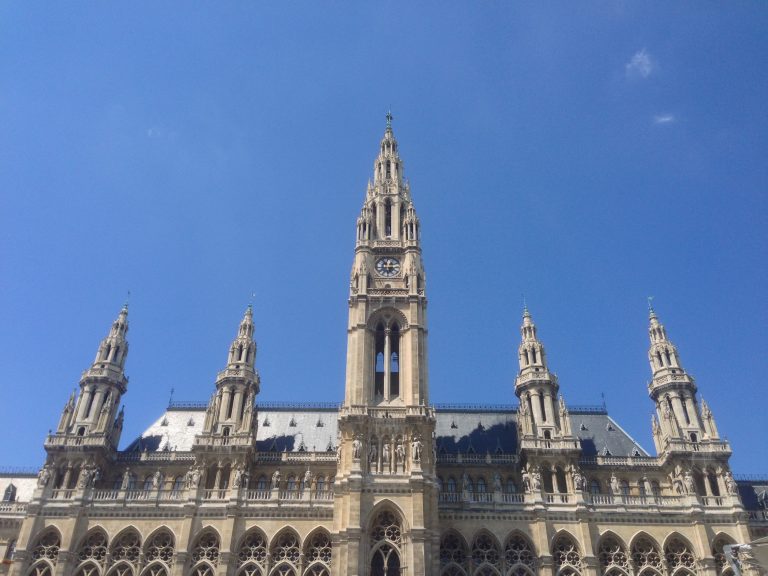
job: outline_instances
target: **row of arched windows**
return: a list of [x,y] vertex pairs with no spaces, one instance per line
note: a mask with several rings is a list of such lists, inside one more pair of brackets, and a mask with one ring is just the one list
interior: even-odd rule
[[[74,576],[169,576],[175,559],[175,537],[167,527],[156,530],[144,543],[137,529],[127,528],[110,541],[105,531],[95,527],[83,538],[75,552]],[[235,554],[238,576],[330,576],[331,542],[329,533],[323,529],[316,530],[302,542],[298,534],[290,528],[283,529],[269,541],[260,529],[252,528],[241,538]],[[220,561],[220,536],[213,528],[206,528],[197,535],[189,551],[189,576],[213,576]],[[59,559],[61,535],[54,527],[45,530],[36,540],[31,550],[31,565],[28,570],[28,576],[52,576]]]
[[[494,536],[485,530],[475,535],[470,546],[458,532],[450,531],[442,535],[440,550],[441,576],[538,576],[539,557],[530,538],[521,532],[512,532],[502,547]],[[596,555],[600,564],[600,573],[604,576],[662,576],[666,575],[691,576],[697,574],[697,562],[691,546],[683,537],[675,534],[669,536],[662,547],[647,534],[641,533],[634,537],[629,547],[617,536],[610,532],[603,535],[598,541]],[[583,565],[583,553],[576,539],[566,532],[560,532],[553,541],[551,550],[556,576],[581,576]],[[729,576],[730,571],[723,552],[723,547],[734,542],[729,536],[721,535],[713,540],[711,552],[716,564],[718,576]]]

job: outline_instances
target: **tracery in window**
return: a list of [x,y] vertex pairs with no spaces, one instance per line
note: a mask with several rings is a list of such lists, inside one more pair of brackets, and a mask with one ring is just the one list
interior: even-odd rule
[[455,532],[448,532],[442,536],[440,547],[440,558],[441,572],[442,576],[453,576],[459,574],[465,574],[468,569],[468,553],[467,546],[463,538]]
[[17,488],[13,483],[10,483],[5,490],[3,496],[3,501],[8,502],[12,502],[16,500]]
[[624,573],[629,573],[629,561],[626,549],[621,541],[612,535],[607,535],[601,539],[598,556],[603,573],[607,575],[615,568],[620,568]]
[[400,576],[401,572],[400,551],[402,540],[401,524],[398,517],[392,511],[384,510],[377,515],[372,527],[371,534],[371,576]]
[[141,540],[140,536],[136,530],[132,529],[128,529],[120,534],[115,540],[111,546],[111,559],[115,562],[125,561],[133,566],[137,564],[140,556]]
[[172,565],[175,548],[175,543],[173,535],[170,531],[164,529],[157,532],[149,538],[145,546],[145,558],[148,563],[160,561],[169,567]]
[[504,551],[504,558],[507,571],[506,575],[525,576],[535,575],[537,571],[537,557],[530,541],[521,534],[514,534],[508,538]]
[[78,560],[80,562],[92,561],[103,567],[107,552],[107,536],[100,530],[95,530],[88,534],[81,544],[77,554]]
[[273,539],[270,550],[273,563],[278,564],[282,562],[287,562],[290,566],[294,568],[298,567],[299,560],[301,553],[299,537],[291,530],[286,529]]
[[645,567],[649,567],[661,572],[663,568],[660,552],[656,544],[648,536],[640,536],[632,543],[631,550],[631,557],[637,573],[641,573]]
[[578,574],[581,568],[581,557],[577,546],[573,538],[566,534],[562,534],[556,538],[553,547],[553,556],[558,575],[563,575],[567,576],[571,575]]
[[193,563],[197,563],[205,561],[208,562],[214,566],[218,565],[220,553],[220,544],[218,534],[211,530],[202,533],[198,538],[195,545],[192,550],[192,559]]
[[328,533],[323,530],[319,530],[310,536],[305,546],[305,558],[309,568],[305,573],[314,576],[327,575],[330,567],[332,555],[331,541]]
[[266,567],[268,550],[267,547],[267,541],[263,534],[258,530],[251,530],[246,534],[241,543],[238,553],[238,568],[239,574],[246,576],[261,576]]
[[695,570],[696,561],[694,556],[688,545],[680,537],[674,537],[664,546],[664,554],[670,574],[674,573],[677,569],[683,567],[693,571]]
[[60,536],[56,530],[49,530],[40,537],[36,545],[32,551],[32,556],[33,560],[46,559],[55,565],[57,563],[61,542]]
[[[474,574],[485,574],[490,566],[498,571],[501,567],[501,557],[500,548],[495,538],[486,532],[482,532],[474,538],[471,554],[473,563],[477,568]],[[499,573],[492,570],[488,574],[495,574]]]

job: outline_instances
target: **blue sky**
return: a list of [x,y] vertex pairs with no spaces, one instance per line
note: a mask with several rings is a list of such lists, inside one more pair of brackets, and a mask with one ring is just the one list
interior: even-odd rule
[[206,400],[253,291],[263,400],[341,400],[343,396],[348,282],[356,221],[389,106],[422,226],[429,299],[431,401],[512,403],[521,307],[524,292],[568,404],[599,404],[603,393],[613,418],[651,451],[646,296],[655,295],[656,309],[734,449],[735,472],[768,472],[764,411],[766,360],[768,83],[768,4],[757,2],[460,3],[456,2],[256,3],[64,3],[7,2],[0,5],[0,369],[2,395],[0,465],[40,466],[43,441],[130,290],[130,345],[124,445],[161,414],[173,387],[177,399]]

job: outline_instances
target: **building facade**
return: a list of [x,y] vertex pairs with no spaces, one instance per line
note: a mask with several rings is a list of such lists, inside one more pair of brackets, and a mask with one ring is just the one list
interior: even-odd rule
[[345,396],[340,404],[259,403],[260,379],[256,366],[253,311],[247,308],[208,403],[171,403],[166,412],[126,449],[118,450],[123,423],[122,398],[127,391],[128,311],[125,306],[115,320],[45,444],[47,458],[39,474],[0,474],[6,497],[0,509],[1,572],[16,576],[637,576],[725,576],[729,571],[721,547],[768,534],[768,517],[760,508],[761,484],[735,480],[729,466],[731,447],[720,435],[710,407],[697,396],[697,388],[654,310],[649,319],[651,381],[647,391],[657,410],[651,422],[656,454],[647,454],[601,407],[567,407],[530,311],[523,310],[515,386],[517,406],[434,406],[429,401],[426,285],[418,220],[389,117],[357,224],[350,288]]

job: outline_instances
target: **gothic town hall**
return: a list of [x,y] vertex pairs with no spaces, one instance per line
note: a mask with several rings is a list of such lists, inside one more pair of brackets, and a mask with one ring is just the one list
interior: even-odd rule
[[722,546],[768,534],[768,516],[762,506],[766,485],[735,478],[729,468],[730,444],[720,436],[711,407],[697,397],[697,388],[658,315],[650,310],[648,357],[652,378],[647,391],[657,410],[651,423],[656,453],[647,453],[600,407],[568,407],[568,388],[560,389],[532,314],[526,308],[520,321],[519,368],[514,387],[519,407],[432,406],[428,387],[427,298],[419,220],[389,118],[357,222],[350,283],[346,383],[344,400],[314,405],[259,403],[260,381],[252,309],[245,310],[207,403],[172,404],[138,439],[118,451],[123,423],[122,398],[127,391],[128,308],[120,311],[45,444],[47,457],[38,475],[0,473],[0,558],[0,575],[27,576],[725,576],[730,573]]

